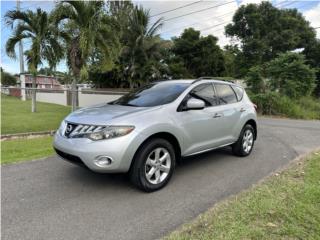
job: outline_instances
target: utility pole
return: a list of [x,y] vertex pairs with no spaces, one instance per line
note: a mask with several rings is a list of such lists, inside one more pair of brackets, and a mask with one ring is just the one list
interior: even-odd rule
[[[24,61],[23,56],[23,44],[21,39],[19,42],[19,53],[20,69],[20,74],[23,73],[24,73],[24,63],[23,59]],[[17,0],[17,10],[20,11],[20,0]]]
[[[23,44],[21,39],[19,42],[19,54],[20,70],[19,79],[20,77],[21,93],[21,100],[25,101],[26,99],[26,91],[25,86],[26,88],[25,81],[25,75],[23,75],[24,71],[24,67],[23,50]],[[17,10],[20,11],[20,0],[17,0]]]

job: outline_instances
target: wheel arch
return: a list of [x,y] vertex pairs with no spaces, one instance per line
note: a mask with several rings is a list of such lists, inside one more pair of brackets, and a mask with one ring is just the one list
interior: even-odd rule
[[144,145],[144,144],[152,139],[159,138],[167,140],[168,142],[172,144],[173,148],[174,148],[176,161],[179,162],[179,161],[181,157],[181,146],[177,138],[172,133],[166,132],[158,132],[149,136],[141,143],[137,149],[131,162],[130,169],[131,169],[134,163],[136,156],[136,155]]
[[253,119],[251,119],[247,121],[246,122],[244,125],[244,126],[248,124],[252,126],[254,129],[254,140],[258,139],[257,138],[257,124],[255,120]]

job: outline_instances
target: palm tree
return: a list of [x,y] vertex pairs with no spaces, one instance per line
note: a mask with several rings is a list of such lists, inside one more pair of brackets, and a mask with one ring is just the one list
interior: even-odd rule
[[129,79],[130,89],[134,87],[135,81],[136,83],[143,72],[143,68],[148,65],[150,69],[150,63],[158,57],[159,53],[159,48],[161,40],[156,33],[162,27],[163,23],[163,19],[161,17],[152,24],[151,25],[150,19],[150,15],[149,10],[146,10],[141,7],[136,6],[133,10],[129,17],[129,23],[128,30],[124,34],[124,46],[122,57],[124,59],[126,66],[125,68]]
[[5,16],[6,23],[13,28],[15,22],[18,21],[18,24],[14,27],[12,36],[6,41],[6,52],[9,57],[16,58],[15,47],[17,43],[25,39],[30,41],[30,48],[25,53],[29,71],[33,74],[32,87],[32,112],[36,112],[36,78],[39,64],[40,66],[45,59],[51,68],[57,65],[57,64],[64,55],[63,47],[59,38],[68,36],[63,32],[58,33],[56,28],[51,23],[50,16],[39,8],[34,12],[29,10],[24,12],[15,10],[7,12]]
[[67,43],[67,62],[74,76],[72,87],[73,96],[72,101],[73,110],[76,109],[76,84],[79,79],[87,79],[88,75],[87,66],[88,59],[96,48],[98,48],[107,56],[112,52],[111,48],[115,41],[111,32],[111,28],[108,22],[108,18],[105,14],[104,9],[104,1],[63,1],[58,4],[54,10],[53,14],[54,14],[56,23],[61,27],[65,29],[68,29],[71,34],[71,39]]

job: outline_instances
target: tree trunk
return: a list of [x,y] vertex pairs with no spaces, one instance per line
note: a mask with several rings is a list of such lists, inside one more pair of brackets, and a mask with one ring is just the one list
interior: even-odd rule
[[72,84],[71,88],[72,100],[72,111],[78,110],[77,109],[77,96],[78,94],[76,90],[77,90],[77,82],[76,78],[74,78]]
[[33,74],[32,83],[32,112],[36,112],[36,81],[37,75],[35,74]]

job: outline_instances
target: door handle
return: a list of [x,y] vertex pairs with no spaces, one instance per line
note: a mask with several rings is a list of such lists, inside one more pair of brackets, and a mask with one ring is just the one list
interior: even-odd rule
[[245,108],[241,108],[240,111],[241,112],[245,112],[247,110]]
[[213,117],[214,118],[218,118],[224,116],[220,113],[215,113]]

